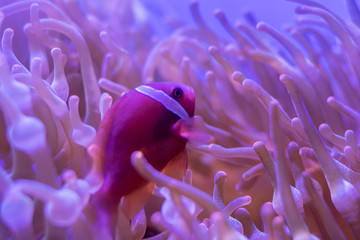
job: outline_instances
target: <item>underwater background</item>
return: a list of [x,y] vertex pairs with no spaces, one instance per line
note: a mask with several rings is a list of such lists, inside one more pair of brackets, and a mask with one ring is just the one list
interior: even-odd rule
[[[360,149],[359,145],[360,95],[360,11],[355,0],[333,1],[294,0],[254,1],[195,1],[105,0],[101,1],[63,0],[39,0],[13,1],[1,0],[0,5],[1,45],[0,54],[0,239],[360,239]],[[195,95],[195,117],[190,116],[189,126],[180,125],[181,137],[186,140],[188,170],[178,168],[182,176],[177,178],[153,166],[140,149],[127,159],[128,167],[155,186],[149,199],[139,194],[127,201],[128,194],[122,197],[111,223],[111,230],[99,226],[93,199],[102,186],[105,176],[101,167],[108,152],[99,142],[99,125],[108,126],[104,118],[118,99],[134,92],[136,87],[156,82],[181,83],[192,87]],[[125,213],[135,205],[142,206],[133,217]],[[155,112],[143,121],[143,128],[155,117]],[[160,152],[171,151],[154,141]],[[115,114],[121,120],[125,113],[120,111]],[[132,109],[136,103],[130,102],[128,107]],[[109,125],[110,132],[117,130]],[[141,132],[134,137],[141,139]]]

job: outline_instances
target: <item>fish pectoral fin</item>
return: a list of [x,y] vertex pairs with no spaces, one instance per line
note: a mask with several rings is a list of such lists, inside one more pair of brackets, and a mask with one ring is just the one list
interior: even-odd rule
[[131,219],[145,206],[149,199],[152,193],[154,187],[154,183],[150,182],[146,184],[146,185],[135,190],[129,194],[122,197],[120,204],[121,207],[125,216]]
[[180,136],[188,140],[191,144],[198,145],[202,145],[210,143],[213,139],[211,135],[207,133],[207,130],[205,124],[203,120],[200,116],[193,116],[195,117],[185,119],[181,119],[176,122],[173,126],[173,131]]
[[188,161],[186,149],[185,149],[182,151],[170,161],[169,162],[162,171],[162,173],[164,173],[166,175],[179,180],[182,180],[182,178],[185,174],[185,172],[188,166]]

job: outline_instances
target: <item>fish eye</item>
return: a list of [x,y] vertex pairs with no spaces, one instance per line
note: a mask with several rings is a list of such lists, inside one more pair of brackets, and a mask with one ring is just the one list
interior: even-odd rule
[[175,99],[177,99],[183,96],[183,90],[180,88],[175,88],[172,93],[172,97]]

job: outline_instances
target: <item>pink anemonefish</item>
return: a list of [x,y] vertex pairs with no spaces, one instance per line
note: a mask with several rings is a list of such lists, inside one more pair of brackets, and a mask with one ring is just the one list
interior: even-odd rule
[[189,123],[188,119],[193,119],[195,106],[195,95],[192,88],[184,84],[169,82],[162,82],[142,85],[120,97],[112,106],[105,115],[101,123],[94,143],[98,145],[101,150],[101,157],[100,170],[104,179],[102,187],[92,196],[94,205],[106,212],[115,212],[122,196],[127,207],[123,210],[128,217],[132,217],[147,201],[151,193],[153,186],[140,176],[131,164],[130,158],[132,153],[137,150],[141,151],[152,166],[158,170],[170,175],[182,176],[186,170],[187,164],[186,144],[188,140],[189,131],[187,131]]

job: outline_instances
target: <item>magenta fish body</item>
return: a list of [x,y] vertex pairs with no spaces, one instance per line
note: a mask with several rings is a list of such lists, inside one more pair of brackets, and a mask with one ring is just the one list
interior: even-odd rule
[[[102,172],[104,177],[104,181],[103,185],[97,194],[103,199],[115,204],[119,203],[121,197],[126,195],[146,184],[146,180],[139,175],[131,164],[130,158],[132,153],[137,150],[142,151],[147,160],[158,170],[162,170],[167,164],[182,152],[184,153],[187,140],[176,133],[172,126],[181,118],[177,115],[165,108],[163,104],[140,92],[133,90],[119,98],[106,113],[98,131],[96,142],[102,149]],[[191,118],[194,114],[195,102],[195,96],[192,88],[183,84],[177,83],[161,82],[146,85],[157,90],[161,90],[167,95],[178,102]]]

